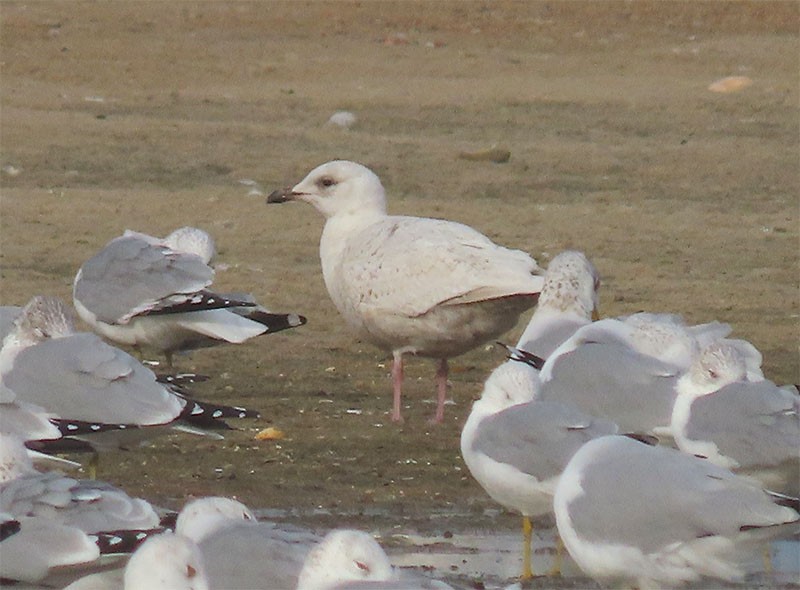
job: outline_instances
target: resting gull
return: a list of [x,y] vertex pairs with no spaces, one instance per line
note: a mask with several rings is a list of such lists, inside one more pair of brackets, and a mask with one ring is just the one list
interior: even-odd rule
[[536,310],[518,341],[516,348],[529,352],[545,360],[562,343],[578,329],[598,318],[598,292],[600,285],[600,277],[595,267],[581,251],[568,250],[560,253],[553,258],[548,265],[544,277],[544,282]]
[[196,432],[196,428],[225,427],[222,419],[230,417],[256,417],[257,413],[241,408],[211,404],[190,399],[173,390],[171,386],[159,382],[153,372],[125,352],[106,343],[95,334],[74,332],[70,311],[58,298],[37,296],[27,304],[16,323],[15,330],[7,336],[0,352],[0,396],[39,406],[53,417],[66,422],[61,433],[84,440],[96,448],[140,442],[166,428],[187,426]]
[[124,571],[124,590],[210,590],[205,566],[199,550],[194,542],[187,538],[173,533],[165,533],[150,538],[132,555]]
[[320,243],[320,255],[323,275],[330,297],[344,319],[363,338],[393,355],[393,401],[392,420],[401,421],[401,392],[403,377],[403,354],[410,353],[440,360],[436,376],[438,402],[434,422],[442,422],[447,386],[448,358],[460,355],[513,328],[521,313],[534,306],[542,287],[541,270],[530,256],[522,251],[502,248],[467,225],[439,219],[387,215],[385,191],[378,177],[366,167],[349,161],[332,161],[315,168],[292,189],[275,190],[266,201],[273,204],[297,199],[313,205],[326,219]]
[[702,459],[662,446],[652,447],[624,436],[606,436],[587,442],[570,460],[555,490],[554,506],[558,531],[572,557],[586,573],[599,581],[610,583],[633,583],[642,589],[676,586],[705,576],[730,580],[741,579],[749,567],[748,554],[756,554],[760,544],[781,533],[783,524],[800,522],[796,500],[770,494],[727,470]]
[[176,523],[176,532],[191,539],[197,543],[206,566],[210,589],[224,590],[247,590],[260,587],[268,580],[271,590],[294,590],[308,550],[321,539],[311,532],[286,528],[267,522],[258,522],[253,512],[240,502],[225,497],[203,497],[189,502],[182,508]]
[[159,524],[159,517],[148,502],[139,498],[132,498],[126,493],[106,483],[90,480],[79,480],[64,476],[57,472],[40,472],[34,469],[22,441],[15,437],[7,435],[0,435],[0,511],[9,514],[21,522],[40,520],[76,527],[87,533],[94,533],[123,530],[141,530],[157,528]]
[[297,590],[328,590],[350,582],[387,581],[397,579],[397,575],[386,554],[374,538],[366,533],[350,529],[337,529],[330,532],[308,553],[299,576]]
[[73,301],[79,316],[103,336],[117,343],[139,347],[148,346],[164,353],[171,367],[173,352],[213,346],[222,343],[241,343],[258,335],[277,332],[304,324],[306,319],[296,314],[272,314],[261,308],[259,314],[246,317],[240,308],[257,307],[250,297],[246,301],[209,291],[215,272],[207,263],[206,257],[214,254],[213,241],[209,247],[186,235],[189,228],[181,228],[177,237],[172,234],[165,241],[142,233],[126,231],[124,235],[112,240],[97,254],[83,264],[75,278],[73,288]]
[[551,513],[553,493],[561,472],[574,453],[587,441],[593,438],[618,432],[616,425],[609,421],[592,417],[566,404],[534,400],[537,375],[530,367],[520,363],[507,362],[496,368],[485,383],[482,397],[475,402],[461,434],[461,452],[466,464],[473,476],[495,501],[522,514],[524,539],[522,580],[532,578],[531,557],[532,517]]
[[[6,524],[0,549],[0,577],[30,582],[41,581],[61,585],[99,566],[100,554],[119,555],[131,551],[147,536],[159,530],[159,517],[145,500],[130,497],[123,491],[103,482],[72,479],[56,472],[40,473],[34,469],[22,441],[10,435],[0,435],[0,513]],[[59,566],[73,566],[72,570],[60,570]],[[8,530],[8,523],[16,525]]]
[[747,365],[738,348],[723,341],[708,346],[685,375],[680,378],[677,385],[678,395],[672,412],[672,431],[677,446],[685,452],[703,457],[742,476],[750,477],[767,489],[794,496],[800,495],[800,398],[795,391],[779,387],[769,380],[751,381],[747,380]]

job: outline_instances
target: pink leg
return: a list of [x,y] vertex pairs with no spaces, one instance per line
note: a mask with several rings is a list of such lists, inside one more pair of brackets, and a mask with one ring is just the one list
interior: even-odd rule
[[437,388],[437,408],[433,423],[442,423],[444,416],[444,405],[446,400],[447,390],[448,366],[447,359],[441,359],[435,377]]
[[397,352],[393,352],[392,380],[393,384],[393,409],[391,419],[395,422],[403,422],[403,419],[401,415],[401,399],[403,376],[403,364],[402,353]]

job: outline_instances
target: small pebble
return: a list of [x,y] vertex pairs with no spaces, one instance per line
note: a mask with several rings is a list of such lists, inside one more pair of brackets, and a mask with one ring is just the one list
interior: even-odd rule
[[337,111],[329,118],[328,123],[344,128],[348,128],[355,124],[357,120],[356,116],[352,112],[346,111]]

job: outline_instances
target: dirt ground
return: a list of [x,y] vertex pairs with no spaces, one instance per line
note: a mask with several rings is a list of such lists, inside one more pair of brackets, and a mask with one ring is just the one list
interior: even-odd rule
[[[371,166],[387,188],[390,212],[452,219],[471,225],[501,244],[529,251],[543,265],[563,248],[581,248],[602,273],[601,312],[607,316],[646,310],[678,312],[692,322],[725,321],[763,352],[765,374],[776,382],[800,382],[798,95],[800,3],[794,2],[297,2],[3,2],[0,7],[1,304],[23,304],[34,294],[55,294],[71,301],[71,282],[80,264],[126,228],[161,236],[184,224],[211,231],[219,246],[217,284],[222,291],[249,291],[273,310],[307,315],[308,325],[234,347],[210,349],[179,358],[179,367],[214,377],[197,388],[198,397],[252,406],[263,414],[216,442],[179,434],[161,439],[146,449],[104,455],[100,476],[164,506],[178,508],[192,495],[232,495],[257,508],[274,508],[299,516],[362,514],[372,528],[476,526],[517,525],[510,515],[494,516],[495,505],[467,473],[458,448],[459,431],[489,372],[502,358],[492,346],[452,360],[451,399],[443,426],[431,427],[434,364],[424,358],[408,362],[405,425],[390,423],[389,358],[351,335],[324,292],[317,251],[323,219],[303,204],[266,207],[262,193],[297,182],[315,165],[340,157]],[[511,151],[508,163],[465,160],[458,155],[495,147]],[[747,76],[753,84],[734,92],[714,93],[707,86],[726,76]],[[339,110],[352,111],[358,120],[349,130],[326,123]],[[273,425],[287,434],[281,441],[255,441],[254,433]]]

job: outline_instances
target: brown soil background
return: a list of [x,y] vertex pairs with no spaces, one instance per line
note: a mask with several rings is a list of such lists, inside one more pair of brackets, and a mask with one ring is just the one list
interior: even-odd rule
[[[690,322],[725,321],[763,352],[766,376],[780,383],[800,381],[798,94],[800,5],[796,2],[602,2],[439,2],[24,2],[0,3],[2,177],[1,304],[22,304],[39,292],[71,298],[71,281],[80,264],[126,228],[161,236],[182,225],[202,226],[218,240],[219,289],[251,291],[272,310],[304,313],[308,325],[241,345],[196,352],[177,364],[214,377],[196,389],[200,397],[250,406],[264,414],[218,442],[182,435],[167,436],[146,449],[105,455],[99,475],[155,502],[177,509],[190,495],[234,495],[253,507],[372,514],[375,527],[440,511],[481,515],[495,506],[465,470],[457,444],[461,426],[488,373],[502,360],[496,348],[480,349],[452,361],[452,389],[444,426],[431,428],[434,365],[425,359],[409,360],[404,426],[390,423],[389,358],[350,335],[324,292],[317,251],[322,218],[304,205],[267,206],[238,180],[255,179],[266,192],[299,181],[313,166],[336,157],[361,161],[382,177],[393,213],[449,218],[471,225],[501,244],[527,250],[543,265],[562,248],[579,248],[593,258],[603,277],[600,312],[610,316],[642,310],[681,312]],[[457,154],[497,146],[512,151],[506,164],[460,160]],[[749,76],[754,84],[736,93],[708,92],[711,81],[734,75]],[[359,120],[349,131],[325,124],[332,112],[353,111]],[[282,441],[254,441],[254,433],[271,424],[287,433]]]

